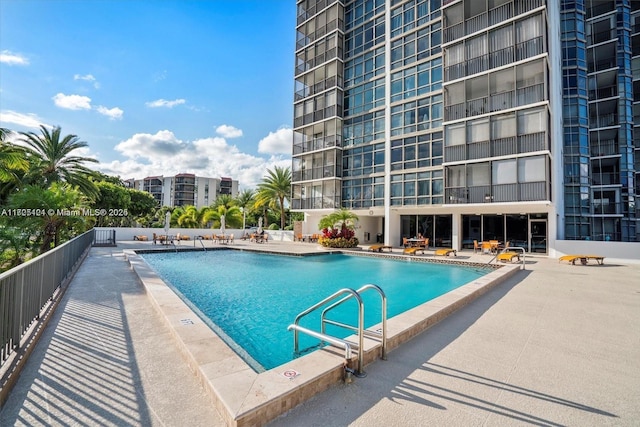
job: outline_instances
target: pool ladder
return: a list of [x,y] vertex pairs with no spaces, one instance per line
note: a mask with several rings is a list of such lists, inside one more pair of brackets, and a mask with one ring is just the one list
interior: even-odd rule
[[[363,372],[364,349],[364,336],[380,338],[382,346],[381,353],[381,358],[386,361],[387,345],[387,301],[386,296],[380,287],[374,284],[366,284],[356,291],[349,288],[343,288],[297,315],[294,322],[287,328],[294,331],[294,353],[299,355],[299,332],[303,333],[345,350],[345,378],[349,380],[351,374],[361,378],[367,375]],[[369,289],[377,291],[381,298],[381,329],[376,331],[364,330],[364,303],[360,295],[364,291]],[[357,301],[358,309],[358,325],[354,326],[326,318],[328,312],[353,298]],[[321,332],[315,331],[298,325],[303,317],[330,303],[321,313]],[[337,326],[357,332],[359,342],[355,343],[326,334],[326,324]],[[357,357],[358,361],[357,371],[350,369],[347,365],[352,356],[352,350],[355,346],[358,353]]]

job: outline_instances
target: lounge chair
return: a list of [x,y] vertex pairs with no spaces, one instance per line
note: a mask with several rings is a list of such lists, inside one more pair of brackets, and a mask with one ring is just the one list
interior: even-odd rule
[[596,261],[598,265],[602,265],[605,257],[597,255],[567,255],[559,257],[559,261],[567,261],[574,265],[578,259],[582,265],[587,265],[590,258]]
[[453,253],[453,256],[457,256],[457,251],[453,249],[449,248],[445,248],[443,249],[436,249],[434,255],[447,256],[448,256]]
[[474,248],[474,254],[481,251],[481,248],[477,240],[473,240]]
[[419,247],[408,247],[410,248],[406,248],[403,250],[403,254],[412,255],[416,255],[419,250],[423,255],[425,252],[425,248]]
[[506,261],[513,262],[514,257],[515,259],[516,257],[519,262],[520,260],[520,254],[516,252],[504,252],[502,253],[501,253],[496,256],[496,260],[503,262],[508,262]]
[[392,246],[385,245],[381,244],[374,244],[369,247],[368,250],[374,252],[382,252],[385,250],[383,249],[388,249],[390,253],[391,251],[392,253]]
[[148,239],[149,238],[145,235],[135,235],[134,238],[134,242],[135,240],[140,241],[147,241]]

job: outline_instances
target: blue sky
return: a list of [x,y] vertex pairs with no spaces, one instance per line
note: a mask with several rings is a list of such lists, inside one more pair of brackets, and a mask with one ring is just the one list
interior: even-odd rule
[[95,169],[127,179],[184,172],[213,177],[227,176],[239,180],[241,188],[253,188],[273,165],[290,166],[295,25],[295,2],[291,0],[218,0],[200,1],[170,0],[0,0],[0,126],[19,132],[30,131],[39,132],[38,125],[61,126],[63,135],[74,134],[90,145],[83,155],[97,158],[101,163]]

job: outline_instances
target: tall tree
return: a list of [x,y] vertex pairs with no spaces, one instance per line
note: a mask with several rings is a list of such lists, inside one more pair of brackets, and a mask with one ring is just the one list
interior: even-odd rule
[[248,218],[251,220],[251,214],[250,210],[253,208],[254,200],[254,196],[255,194],[253,190],[249,189],[246,189],[241,191],[238,195],[235,200],[235,204],[240,208],[243,215],[244,221]]
[[83,164],[90,162],[96,163],[97,159],[73,155],[78,150],[88,146],[86,142],[82,141],[75,135],[69,135],[61,137],[61,127],[54,127],[51,133],[45,126],[40,125],[41,134],[39,135],[33,132],[21,133],[23,140],[27,145],[27,151],[32,155],[32,163],[29,175],[34,184],[41,183],[45,189],[55,182],[66,182],[72,186],[78,187],[82,193],[90,197],[98,196],[97,188],[89,178],[95,173]]
[[282,167],[275,166],[273,170],[267,170],[268,176],[264,177],[262,182],[257,186],[256,205],[258,207],[270,206],[273,201],[280,214],[280,228],[284,229],[286,222],[286,216],[285,201],[289,201],[291,196],[291,172],[289,167]]
[[0,128],[0,203],[4,203],[9,194],[19,186],[21,182],[21,178],[28,169],[29,164],[26,158],[26,154],[23,148],[10,143],[7,139],[12,132],[8,129]]
[[88,208],[85,197],[76,189],[71,187],[67,184],[55,182],[47,189],[32,185],[27,186],[10,197],[8,207],[10,209],[25,209],[38,210],[37,214],[25,216],[9,217],[8,226],[23,230],[26,234],[33,235],[40,244],[40,253],[46,252],[59,244],[60,240],[71,237],[85,231],[93,223],[93,219],[82,215],[82,210]]

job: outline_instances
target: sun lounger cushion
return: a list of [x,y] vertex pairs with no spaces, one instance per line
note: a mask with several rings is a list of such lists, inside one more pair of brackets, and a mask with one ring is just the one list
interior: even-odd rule
[[594,259],[599,265],[603,265],[604,256],[594,255],[564,255],[559,258],[559,261],[567,261],[574,265],[579,260],[582,265],[587,265],[589,259]]
[[405,248],[403,251],[404,254],[412,255],[416,255],[417,252],[420,251],[424,254],[424,248],[416,247],[408,247],[410,248]]
[[439,249],[435,250],[435,255],[445,256],[449,256],[452,252],[454,256],[457,256],[457,251],[453,249],[449,248],[445,248],[447,249]]
[[504,262],[508,261],[512,262],[514,258],[520,259],[520,254],[516,252],[503,252],[505,253],[498,254],[496,258],[498,260]]

